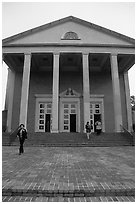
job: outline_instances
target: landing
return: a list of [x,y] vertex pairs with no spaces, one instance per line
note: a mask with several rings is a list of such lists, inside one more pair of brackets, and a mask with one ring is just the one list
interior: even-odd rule
[[74,147],[25,147],[25,153],[19,157],[18,152],[18,147],[17,146],[13,147],[3,147],[3,164],[2,168],[3,172],[3,189],[13,188],[20,189],[26,188],[27,189],[65,190],[84,189],[103,188],[101,189],[112,188],[113,185],[118,188],[134,188],[135,160],[134,162],[135,151],[134,147]]

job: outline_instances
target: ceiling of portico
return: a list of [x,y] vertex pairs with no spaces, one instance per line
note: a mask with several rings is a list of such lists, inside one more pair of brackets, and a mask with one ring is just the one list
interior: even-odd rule
[[[60,73],[61,72],[82,72],[83,63],[82,62],[82,53],[60,53],[59,64]],[[32,54],[31,65],[31,72],[49,72],[53,71],[53,53],[40,53],[38,54]],[[89,54],[88,60],[89,66],[89,71],[98,73],[101,72],[110,72],[110,59],[109,54],[103,54],[99,53],[101,54]],[[5,55],[4,56],[4,61],[8,64],[9,68],[13,69],[18,72],[22,72],[24,63],[24,55],[22,54],[7,54]],[[124,72],[122,71],[127,70],[134,64],[135,60],[135,59],[134,55],[118,55],[118,60],[119,72]]]

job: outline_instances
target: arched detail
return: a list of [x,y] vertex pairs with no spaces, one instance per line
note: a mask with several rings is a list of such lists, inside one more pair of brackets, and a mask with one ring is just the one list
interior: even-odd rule
[[79,38],[77,33],[70,31],[68,32],[66,32],[63,37],[62,39],[65,40],[80,40],[80,38]]

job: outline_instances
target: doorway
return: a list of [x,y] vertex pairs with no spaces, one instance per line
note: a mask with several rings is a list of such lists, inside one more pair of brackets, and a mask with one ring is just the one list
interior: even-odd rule
[[70,114],[70,132],[76,132],[76,114]]
[[101,114],[94,114],[94,132],[96,132],[96,124],[95,126],[96,121],[101,121]]
[[50,123],[51,119],[51,115],[50,114],[46,114],[45,117],[46,118],[45,125],[45,132],[50,132],[50,128],[51,124]]

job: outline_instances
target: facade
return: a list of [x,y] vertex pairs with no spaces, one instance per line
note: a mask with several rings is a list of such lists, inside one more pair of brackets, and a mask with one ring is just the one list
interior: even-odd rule
[[95,132],[95,123],[99,118],[102,123],[102,132],[121,132],[121,125],[130,131],[132,127],[132,121],[130,101],[130,94],[128,78],[128,70],[132,67],[135,62],[135,40],[131,38],[99,26],[71,16],[59,20],[27,31],[26,31],[3,40],[3,60],[9,66],[6,98],[5,105],[5,110],[7,110],[7,131],[11,132],[21,123],[25,124],[28,132],[49,132],[53,133],[64,132],[81,132],[85,131],[85,123],[90,120],[92,127],[92,132]]

